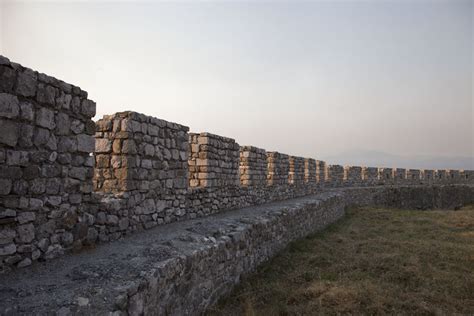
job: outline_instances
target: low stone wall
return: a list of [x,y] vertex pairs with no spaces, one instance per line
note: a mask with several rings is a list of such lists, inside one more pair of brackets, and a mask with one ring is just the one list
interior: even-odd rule
[[320,230],[343,216],[347,206],[379,206],[411,209],[454,208],[474,201],[474,186],[459,186],[418,186],[394,187],[386,186],[362,188],[339,188],[298,199],[237,210],[199,219],[157,227],[152,231],[144,232],[118,242],[106,244],[86,254],[65,257],[50,263],[39,264],[36,269],[26,270],[0,276],[0,282],[4,290],[0,292],[0,314],[123,315],[199,315],[224,295],[230,292],[240,279],[283,248],[290,242]]

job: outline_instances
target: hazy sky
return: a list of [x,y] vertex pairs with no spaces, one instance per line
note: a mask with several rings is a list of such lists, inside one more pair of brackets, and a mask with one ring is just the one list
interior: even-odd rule
[[77,85],[89,92],[89,97],[97,102],[98,116],[125,110],[132,110],[187,125],[195,132],[206,131],[234,138],[242,145],[251,145],[292,154],[318,158],[356,150],[373,150],[401,155],[460,156],[474,157],[473,68],[473,1],[413,1],[237,2],[79,2],[59,1],[55,3],[3,1],[0,11],[0,53],[14,61]]

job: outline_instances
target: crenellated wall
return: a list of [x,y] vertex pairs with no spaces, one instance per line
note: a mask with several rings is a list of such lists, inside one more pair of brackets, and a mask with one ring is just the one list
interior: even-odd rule
[[91,119],[95,114],[95,105],[80,88],[26,68],[0,56],[0,271],[6,271],[15,266],[21,267],[29,265],[36,260],[50,260],[72,250],[118,239],[138,231],[173,222],[200,217],[228,210],[317,193],[326,188],[389,185],[474,184],[474,172],[469,170],[427,170],[328,165],[324,161],[294,156],[249,146],[241,146],[233,139],[208,133],[189,133],[188,127],[130,111],[105,116],[94,123]]

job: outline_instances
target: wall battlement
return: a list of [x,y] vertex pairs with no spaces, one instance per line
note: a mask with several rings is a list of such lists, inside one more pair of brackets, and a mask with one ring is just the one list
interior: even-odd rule
[[93,123],[97,105],[80,88],[16,64],[0,56],[0,270],[6,271],[12,267],[25,267],[38,260],[48,260],[62,255],[67,251],[98,243],[111,241],[138,231],[173,222],[200,217],[226,210],[317,193],[325,187],[390,185],[397,184],[409,185],[474,183],[474,172],[470,170],[427,170],[328,165],[324,161],[294,156],[249,146],[241,146],[233,139],[208,133],[190,133],[188,127],[134,112],[121,112],[106,116]]

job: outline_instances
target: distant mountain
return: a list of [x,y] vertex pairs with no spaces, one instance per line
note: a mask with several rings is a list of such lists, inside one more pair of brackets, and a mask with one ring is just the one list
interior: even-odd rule
[[426,156],[422,155],[412,156],[402,156],[383,152],[367,150],[352,150],[340,154],[328,156],[323,158],[322,159],[331,164],[333,164],[367,166],[380,167],[394,167],[424,169],[467,169],[474,170],[474,157],[452,156]]

